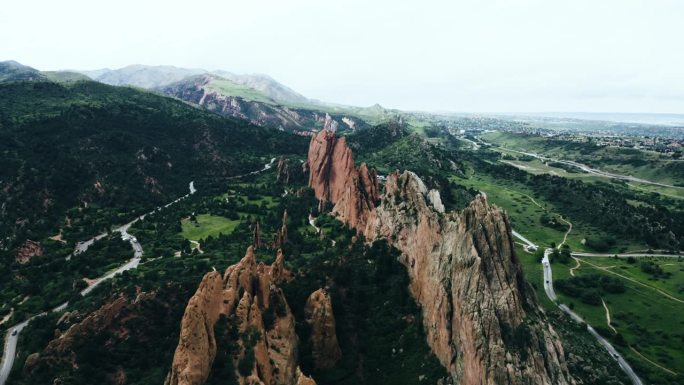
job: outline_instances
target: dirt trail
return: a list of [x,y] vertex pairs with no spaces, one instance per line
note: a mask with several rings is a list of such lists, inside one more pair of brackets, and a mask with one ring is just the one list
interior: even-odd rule
[[12,317],[14,313],[14,309],[12,308],[8,314],[0,320],[0,325],[4,324],[6,322]]
[[585,258],[584,262],[589,265],[593,267],[604,271],[635,283],[642,286],[649,288],[656,291],[666,297],[680,303],[684,303],[684,301],[669,294],[655,287],[646,284],[639,281],[612,271],[610,269],[588,262]]
[[630,349],[641,358],[647,362],[673,375],[678,376],[678,373],[675,372],[656,363],[652,361],[643,355],[631,346],[630,345]]
[[194,245],[195,245],[195,249],[201,254],[205,253],[202,251],[200,244],[198,241],[190,240],[189,242]]
[[610,313],[608,307],[602,297],[601,300],[604,308],[606,312],[606,321],[608,326],[613,332],[617,334],[618,333],[616,329],[612,326],[611,322]]
[[525,194],[521,194],[523,195],[530,199],[534,204],[540,208],[544,209],[534,198],[529,195]]
[[560,220],[568,224],[568,229],[564,235],[563,241],[558,245],[558,249],[560,249],[562,245],[566,243],[568,235],[569,235],[572,230],[572,223],[567,220],[561,216],[559,216]]
[[579,258],[573,257],[573,258],[576,262],[576,266],[573,267],[569,269],[570,274],[571,276],[575,276],[574,271],[579,268],[581,267],[580,260]]

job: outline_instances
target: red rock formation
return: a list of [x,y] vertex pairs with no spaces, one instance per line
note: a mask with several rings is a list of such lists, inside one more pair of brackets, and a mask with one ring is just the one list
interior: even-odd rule
[[336,137],[333,132],[324,129],[312,138],[309,149],[307,163],[310,173],[308,185],[314,189],[316,197],[322,202],[331,202],[335,205],[332,210],[345,222],[355,227],[367,222],[371,213],[374,209],[379,197],[379,189],[375,170],[369,170],[365,164],[355,167],[351,149],[347,146],[345,137]]
[[240,384],[259,384],[272,385],[301,383],[306,384],[310,379],[302,375],[297,365],[297,336],[295,332],[295,322],[281,289],[276,286],[290,274],[284,269],[282,252],[278,256],[273,265],[269,266],[257,262],[251,246],[242,260],[228,268],[223,276],[214,271],[206,274],[196,293],[191,299],[182,320],[180,339],[166,383],[170,385],[200,385],[207,380],[216,355],[217,345],[214,329],[220,315],[227,316],[219,322],[228,322],[227,327],[235,326],[240,337],[237,350],[232,357],[234,367],[238,367],[248,354],[254,354],[254,363],[249,374],[240,374],[250,368],[243,368],[235,373]]
[[367,240],[386,239],[402,252],[401,262],[406,266],[410,279],[410,291],[421,306],[428,343],[438,358],[452,376],[455,383],[470,385],[491,384],[567,384],[575,382],[568,372],[561,344],[554,330],[546,324],[533,292],[523,278],[521,267],[513,248],[508,219],[502,211],[488,205],[484,197],[479,196],[462,212],[445,213],[438,191],[428,191],[422,181],[412,172],[394,173],[388,177],[380,206],[376,208],[377,184],[372,182],[373,175],[363,165],[355,169],[350,149],[343,140],[324,130],[312,139],[309,150],[310,185],[320,200],[336,203],[333,209],[340,219],[364,234]]
[[334,316],[330,297],[324,289],[319,289],[311,294],[307,300],[305,307],[305,312],[306,322],[310,325],[311,333],[309,342],[311,346],[314,365],[319,369],[326,369],[334,367],[337,362],[341,358],[342,354],[338,344],[336,333]]
[[[128,339],[133,331],[128,329],[129,321],[140,316],[140,308],[148,305],[142,304],[155,299],[156,293],[140,293],[133,302],[123,296],[117,297],[105,303],[99,308],[88,315],[80,321],[74,319],[68,320],[60,319],[61,322],[76,322],[60,335],[59,330],[55,330],[55,338],[48,343],[44,350],[30,354],[24,365],[24,370],[27,375],[32,376],[35,367],[40,372],[41,379],[47,369],[55,374],[54,383],[63,383],[67,375],[62,372],[64,368],[79,368],[79,360],[85,359],[79,354],[85,341],[96,336],[102,336],[104,331],[108,337],[107,344],[114,344],[118,341]],[[102,368],[102,373],[113,379],[125,377],[122,367],[117,368]],[[73,318],[80,318],[78,314],[72,314]],[[141,336],[136,336],[136,341]]]
[[33,257],[37,256],[41,256],[45,253],[41,243],[34,241],[30,240],[26,240],[22,246],[18,248],[16,252],[15,259],[18,263],[23,264],[28,263]]
[[273,248],[281,248],[287,242],[288,236],[288,232],[287,223],[288,217],[287,210],[284,210],[281,228],[277,230],[276,235],[275,233],[274,237]]
[[254,225],[253,238],[253,247],[256,249],[260,248],[262,244],[261,241],[261,234],[260,225],[258,221],[256,221]]
[[424,325],[429,345],[458,384],[563,384],[574,383],[566,367],[563,350],[556,332],[546,324],[533,292],[523,278],[521,266],[514,251],[508,218],[502,211],[487,204],[486,199],[480,195],[463,211],[443,214],[443,208],[436,192],[429,192],[421,180],[412,172],[392,173],[387,180],[382,203],[364,229],[367,239],[386,238],[402,252],[401,260],[409,272],[411,293],[421,305]]
[[270,272],[271,280],[276,284],[289,281],[291,280],[293,276],[291,272],[284,266],[284,257],[283,253],[280,248],[277,252],[276,258],[274,262],[271,266]]
[[277,165],[277,177],[276,182],[284,184],[288,184],[290,180],[290,166],[288,160],[284,158],[280,158]]

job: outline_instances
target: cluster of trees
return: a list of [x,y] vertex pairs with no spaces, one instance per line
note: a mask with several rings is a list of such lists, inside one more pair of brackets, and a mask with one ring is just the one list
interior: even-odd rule
[[579,299],[586,304],[597,305],[601,305],[601,296],[605,294],[616,294],[625,292],[626,288],[623,282],[616,278],[604,275],[591,274],[589,275],[576,276],[565,279],[559,279],[554,281],[554,286],[562,293]]
[[[0,178],[7,187],[0,190],[0,201],[6,203],[4,210],[0,211],[0,248],[12,249],[26,238],[42,239],[61,225],[68,210],[75,207],[95,206],[120,212],[143,212],[186,193],[189,181],[217,179],[256,170],[274,153],[305,154],[308,143],[307,138],[253,126],[241,121],[229,119],[191,107],[179,101],[131,88],[110,86],[93,82],[62,84],[47,82],[18,82],[0,85]],[[97,228],[91,229],[93,235],[103,223],[96,223]]]
[[[445,371],[425,342],[420,310],[408,292],[408,275],[405,267],[398,262],[399,252],[383,241],[377,241],[369,246],[364,244],[362,237],[355,242],[343,233],[330,232],[338,239],[336,246],[315,254],[302,270],[308,279],[297,279],[284,286],[284,291],[297,321],[297,331],[300,338],[300,364],[305,373],[313,373],[319,383],[359,384],[406,383],[407,379],[425,375],[425,383],[432,383],[445,376]],[[337,335],[344,358],[334,369],[318,371],[314,368],[308,339],[309,331],[304,319],[304,308],[308,294],[321,287],[326,287],[331,297],[337,328]]]
[[568,225],[562,222],[554,215],[550,215],[546,212],[541,215],[539,221],[542,225],[556,230],[563,231],[567,230]]
[[611,236],[606,236],[597,238],[591,237],[585,237],[585,245],[586,246],[596,251],[604,252],[615,246],[617,242],[615,238]]
[[126,260],[132,258],[133,251],[129,243],[121,240],[119,233],[114,233],[95,243],[85,252],[72,256],[69,261],[65,259],[73,249],[57,241],[49,241],[44,243],[44,255],[34,257],[24,265],[13,262],[8,266],[3,266],[0,271],[8,279],[0,281],[0,293],[6,312],[11,307],[15,307],[14,320],[23,320],[30,316],[50,309],[64,302],[77,297],[79,292],[87,286],[83,278],[97,278],[113,268],[122,264]]
[[642,261],[640,267],[641,271],[652,276],[655,279],[667,279],[671,277],[673,273],[664,271],[661,266],[651,261]]
[[[664,205],[662,199],[656,195],[639,195],[632,191],[606,183],[591,183],[545,174],[533,175],[509,165],[490,160],[491,154],[483,153],[470,160],[477,171],[488,174],[496,178],[518,182],[530,187],[539,195],[559,209],[563,214],[596,227],[614,237],[626,237],[632,239],[638,239],[655,248],[679,250],[684,242],[684,211],[670,208],[671,204]],[[635,199],[647,202],[648,205],[635,206],[628,203],[627,199]],[[612,246],[597,242],[593,245],[601,249]]]
[[566,264],[571,261],[571,250],[568,244],[563,244],[560,249],[556,248],[554,244],[552,244],[553,251],[549,257],[551,262],[558,262],[564,264]]

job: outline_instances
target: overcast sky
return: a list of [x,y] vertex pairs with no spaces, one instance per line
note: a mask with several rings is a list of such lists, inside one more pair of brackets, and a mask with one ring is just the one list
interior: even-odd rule
[[308,97],[353,105],[381,104],[387,107],[417,110],[469,112],[607,111],[614,112],[684,112],[684,0],[433,0],[411,1],[389,0],[305,0],[175,1],[124,0],[110,1],[75,0],[45,1],[5,1],[0,12],[0,60],[13,59],[42,70],[116,68],[130,64],[167,65],[268,74]]

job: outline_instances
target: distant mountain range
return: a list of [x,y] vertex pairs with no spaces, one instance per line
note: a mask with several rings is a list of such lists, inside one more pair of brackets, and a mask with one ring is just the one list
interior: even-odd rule
[[[200,75],[207,75],[220,78],[230,82],[234,91],[243,88],[253,91],[257,91],[264,96],[278,103],[288,104],[297,103],[311,103],[307,98],[266,75],[256,74],[239,75],[224,70],[210,71],[202,69],[191,69],[172,66],[160,66],[130,65],[116,70],[106,69],[87,71],[75,71],[85,75],[96,81],[112,85],[129,85],[149,89],[157,89]],[[239,93],[231,96],[241,96]]]
[[224,116],[240,118],[259,125],[284,130],[306,131],[323,128],[345,130],[354,130],[384,121],[396,116],[399,112],[387,110],[378,105],[365,108],[331,104],[309,99],[266,75],[258,74],[241,75],[221,70],[213,71],[165,66],[130,65],[119,69],[78,70],[62,71],[41,71],[14,61],[0,62],[0,83],[18,81],[39,81],[70,82],[84,80],[91,80],[115,86],[131,86],[146,89],[150,91],[183,100]]

